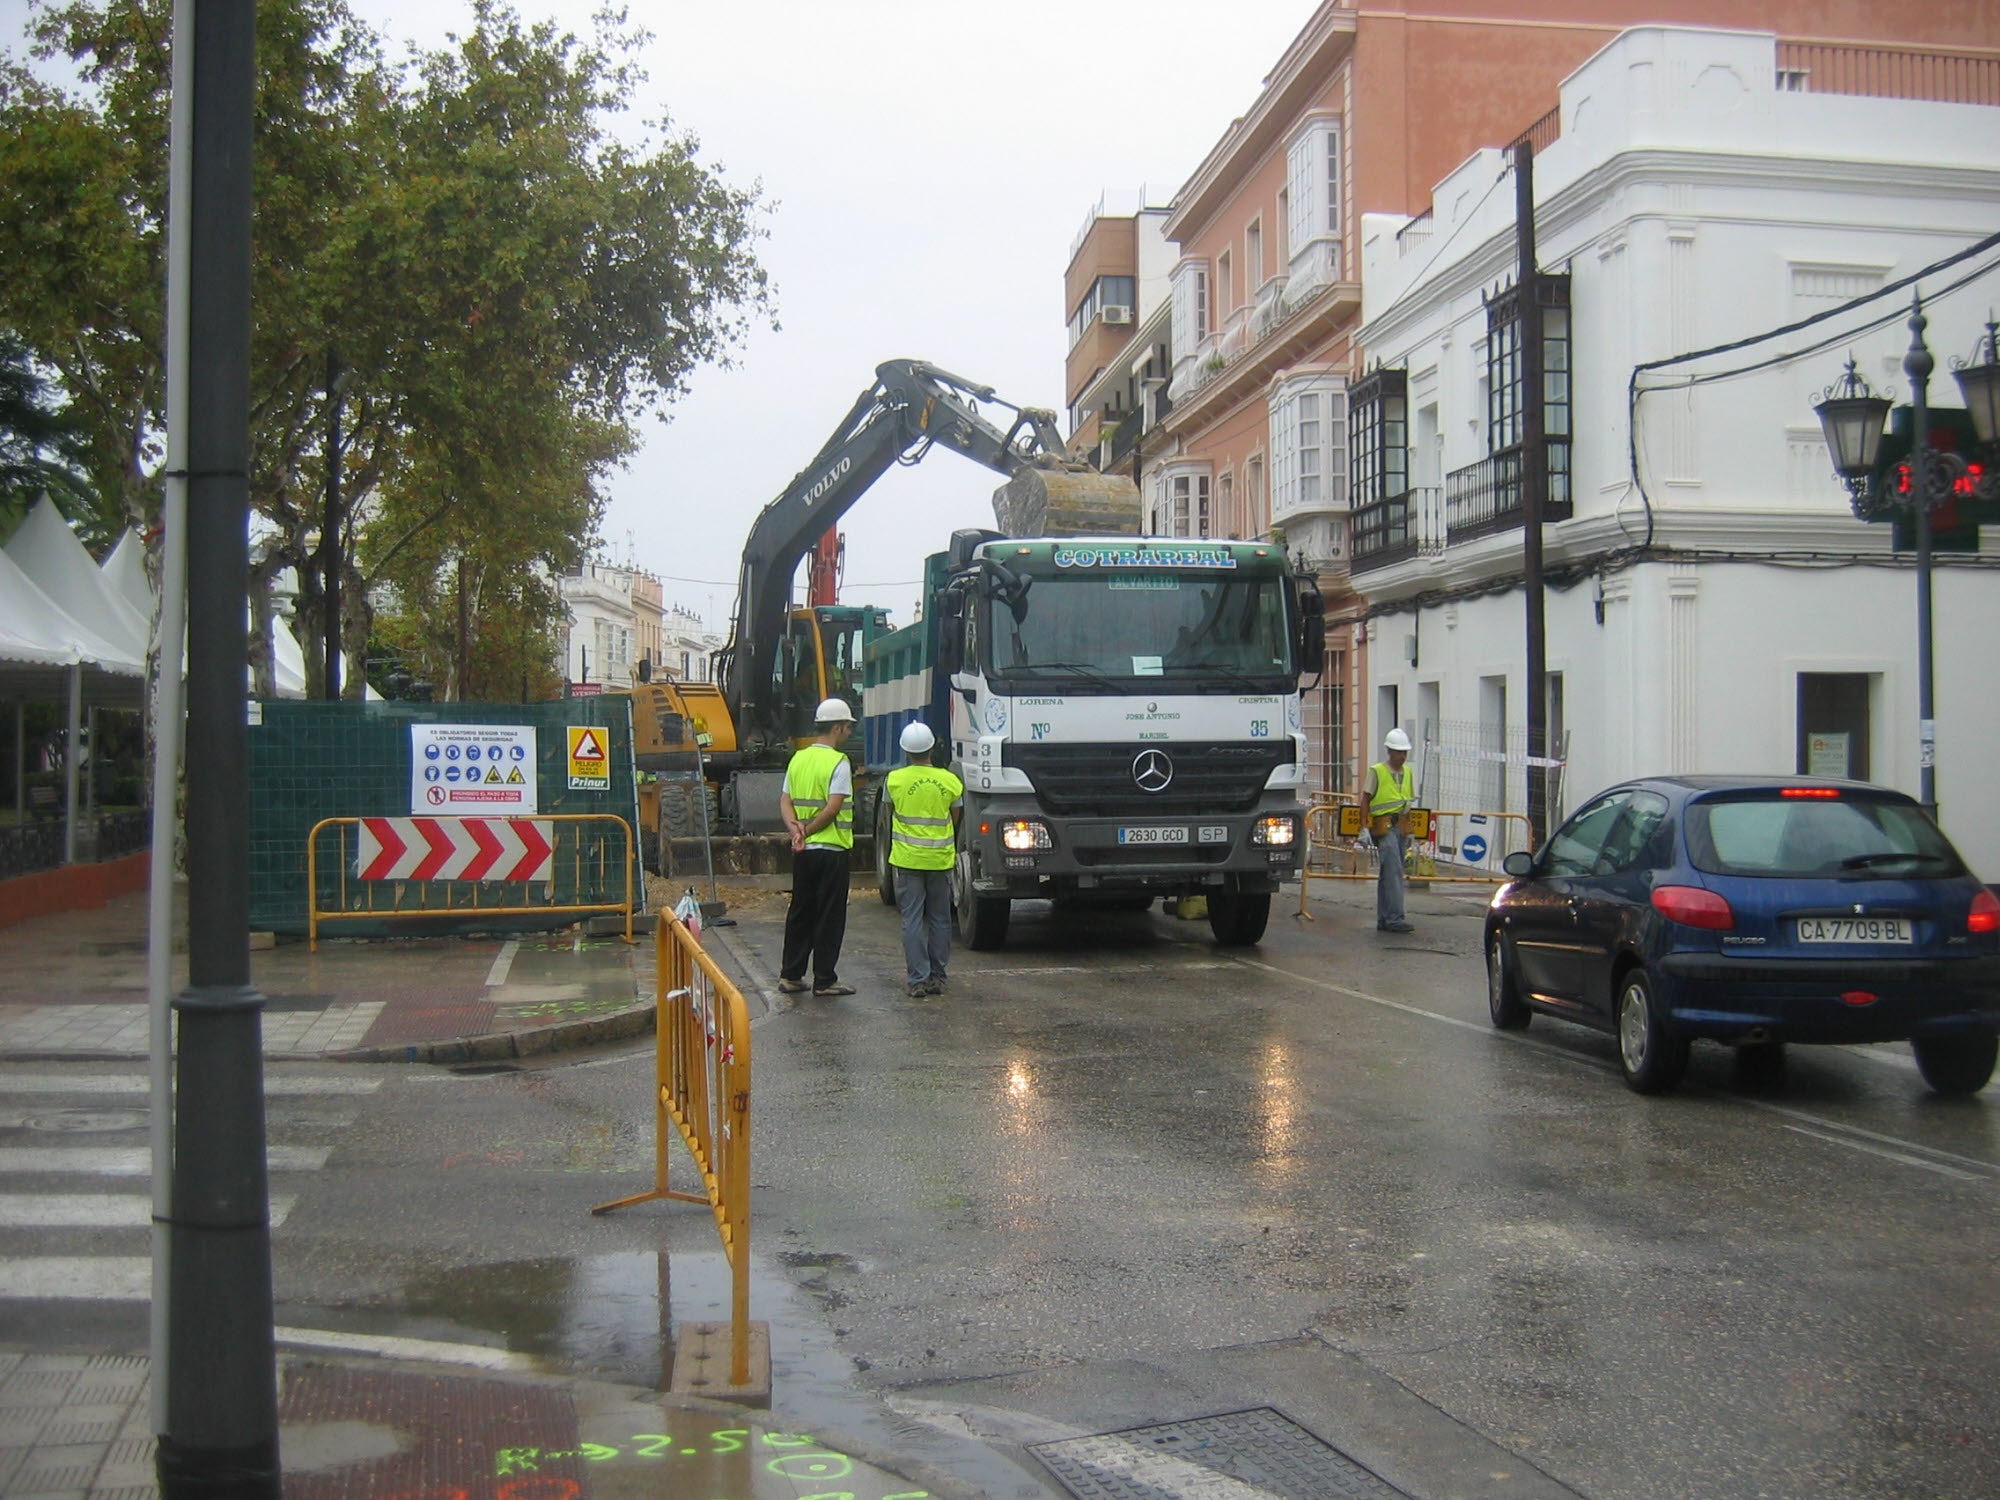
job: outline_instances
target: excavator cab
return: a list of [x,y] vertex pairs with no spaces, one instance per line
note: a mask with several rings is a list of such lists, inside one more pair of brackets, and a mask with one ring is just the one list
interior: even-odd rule
[[832,696],[846,699],[860,722],[863,661],[866,643],[887,630],[886,611],[873,607],[831,605],[792,610],[788,618],[785,637],[774,659],[772,702],[777,703],[785,732],[796,747],[815,736],[815,711],[819,703]]

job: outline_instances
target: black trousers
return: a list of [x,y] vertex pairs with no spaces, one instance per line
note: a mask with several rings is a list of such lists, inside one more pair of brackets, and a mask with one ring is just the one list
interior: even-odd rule
[[815,990],[837,982],[837,964],[844,936],[849,886],[849,853],[845,850],[808,847],[794,856],[792,896],[786,919],[780,978],[803,980],[810,959]]

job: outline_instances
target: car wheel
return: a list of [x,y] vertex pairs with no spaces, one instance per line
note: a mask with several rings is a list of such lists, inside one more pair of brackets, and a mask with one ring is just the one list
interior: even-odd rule
[[1628,1085],[1637,1093],[1650,1094],[1673,1089],[1684,1077],[1689,1057],[1689,1041],[1672,1033],[1666,1026],[1646,972],[1635,967],[1621,981],[1616,1008],[1617,1034],[1621,1067]]
[[1511,963],[1508,959],[1502,934],[1496,931],[1488,938],[1487,969],[1490,1019],[1494,1028],[1506,1031],[1525,1030],[1532,1021],[1533,1013],[1520,995]]
[[1913,1039],[1912,1046],[1920,1073],[1930,1088],[1941,1094],[1952,1096],[1970,1095],[1984,1088],[1991,1079],[2000,1050],[2000,1037],[1961,1037]]

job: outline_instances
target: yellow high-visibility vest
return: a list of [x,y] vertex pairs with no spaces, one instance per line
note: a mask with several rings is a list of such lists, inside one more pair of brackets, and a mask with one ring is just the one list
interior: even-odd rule
[[1414,801],[1414,769],[1407,761],[1399,775],[1384,761],[1373,766],[1375,781],[1369,808],[1371,818],[1385,817],[1400,813]]
[[[800,748],[793,756],[787,768],[786,785],[796,815],[802,824],[808,822],[826,806],[833,776],[846,757],[843,752],[826,745],[814,743]],[[854,800],[850,794],[844,800],[833,823],[811,834],[806,846],[850,850],[853,846],[852,808]]]
[[963,794],[963,781],[947,769],[926,765],[906,765],[888,774],[885,788],[892,805],[892,848],[888,858],[891,865],[918,870],[942,870],[950,868],[956,856],[951,808]]

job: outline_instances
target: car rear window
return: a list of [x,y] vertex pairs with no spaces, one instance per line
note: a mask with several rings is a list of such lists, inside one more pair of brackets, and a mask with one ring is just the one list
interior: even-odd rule
[[1832,798],[1784,796],[1779,789],[1696,800],[1687,810],[1689,856],[1698,869],[1716,874],[1782,877],[1864,875],[1872,873],[1887,876],[1957,876],[1965,870],[1952,846],[1914,803],[1888,798],[1845,794]]

